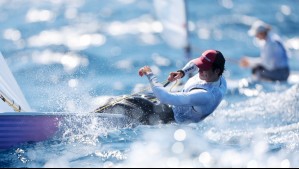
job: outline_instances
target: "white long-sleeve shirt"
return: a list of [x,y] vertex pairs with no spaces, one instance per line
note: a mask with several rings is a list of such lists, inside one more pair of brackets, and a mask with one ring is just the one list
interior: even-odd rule
[[250,63],[251,67],[253,67],[257,65],[257,64],[262,65],[268,70],[273,70],[281,68],[287,68],[289,67],[288,62],[288,54],[280,38],[277,34],[274,34],[269,32],[269,33],[265,41],[262,46],[261,44],[260,53],[260,57],[256,58],[250,58]]
[[[181,92],[169,92],[164,88],[162,84],[158,82],[157,77],[153,73],[149,73],[147,76],[151,85],[152,90],[155,95],[161,103],[172,105],[175,120],[179,123],[193,122],[195,123],[200,121],[213,112],[217,107],[219,105],[225,94],[227,89],[227,86],[225,78],[221,76],[216,82],[207,82],[200,79],[198,74],[195,75],[187,81],[183,88]],[[190,62],[183,68],[183,72],[192,72],[199,69]]]

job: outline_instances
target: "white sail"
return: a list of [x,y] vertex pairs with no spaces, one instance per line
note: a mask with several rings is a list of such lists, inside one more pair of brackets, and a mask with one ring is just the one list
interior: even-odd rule
[[154,0],[154,7],[156,12],[157,18],[161,23],[163,27],[162,38],[171,46],[177,48],[184,48],[188,46],[188,36],[186,11],[185,2],[184,0]]
[[[8,66],[1,52],[0,53],[0,101],[0,113],[5,112],[13,112],[15,111],[12,104],[11,107],[9,104],[13,103],[16,105],[21,107],[21,111],[31,111],[31,109],[24,96],[18,84]],[[7,102],[5,102],[1,99],[3,99],[3,96]]]

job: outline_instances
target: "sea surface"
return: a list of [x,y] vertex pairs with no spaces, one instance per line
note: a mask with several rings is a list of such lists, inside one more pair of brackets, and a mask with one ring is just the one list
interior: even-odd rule
[[[64,128],[51,139],[40,142],[22,144],[4,151],[0,152],[0,168],[91,167],[238,167],[299,167],[299,33],[299,0],[186,0],[190,34],[189,39],[192,50],[192,58],[198,57],[205,49],[219,49],[227,59],[225,74],[228,84],[228,92],[215,112],[203,121],[186,125],[172,124],[151,126],[141,125],[133,127],[104,126],[100,119],[93,117],[89,119],[71,118],[63,124]],[[138,76],[138,69],[145,65],[150,65],[162,83],[166,80],[169,72],[179,70],[187,61],[183,49],[173,47],[164,40],[156,26],[158,22],[152,0],[9,0],[0,0],[0,49],[32,109],[38,112],[64,112],[89,113],[109,96],[138,93],[142,87],[149,86],[146,78]],[[263,82],[259,83],[249,83],[250,70],[238,66],[238,60],[243,56],[259,56],[259,50],[253,38],[248,36],[247,32],[254,19],[261,19],[272,25],[272,29],[280,35],[287,47],[290,57],[291,75],[288,82],[280,83]]]

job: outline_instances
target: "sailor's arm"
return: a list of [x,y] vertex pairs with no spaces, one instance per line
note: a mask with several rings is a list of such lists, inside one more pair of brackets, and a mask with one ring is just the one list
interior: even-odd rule
[[189,74],[195,71],[198,71],[198,67],[193,63],[193,60],[190,61],[181,69],[175,72],[171,72],[168,77],[168,81],[170,81],[171,82],[184,77],[187,74]]
[[177,92],[173,93],[169,92],[164,88],[162,84],[158,82],[157,77],[153,74],[151,70],[148,66],[143,66],[139,71],[139,75],[141,76],[145,75],[148,79],[151,85],[151,87],[156,97],[163,103],[174,105],[181,105],[190,106],[194,105],[205,104],[210,100],[211,100],[211,96],[208,92],[204,91],[195,90],[191,92],[187,93],[183,93]]
[[239,62],[239,65],[242,67],[247,67],[252,68],[256,66],[261,64],[262,62],[261,58],[259,57],[253,57],[245,56],[241,58]]

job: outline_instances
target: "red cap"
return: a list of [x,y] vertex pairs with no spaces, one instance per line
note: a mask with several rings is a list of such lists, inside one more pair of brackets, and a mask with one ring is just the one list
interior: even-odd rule
[[203,52],[201,56],[193,61],[200,70],[210,70],[208,69],[212,68],[212,66],[215,60],[216,60],[217,52],[214,50],[205,50],[207,51]]

